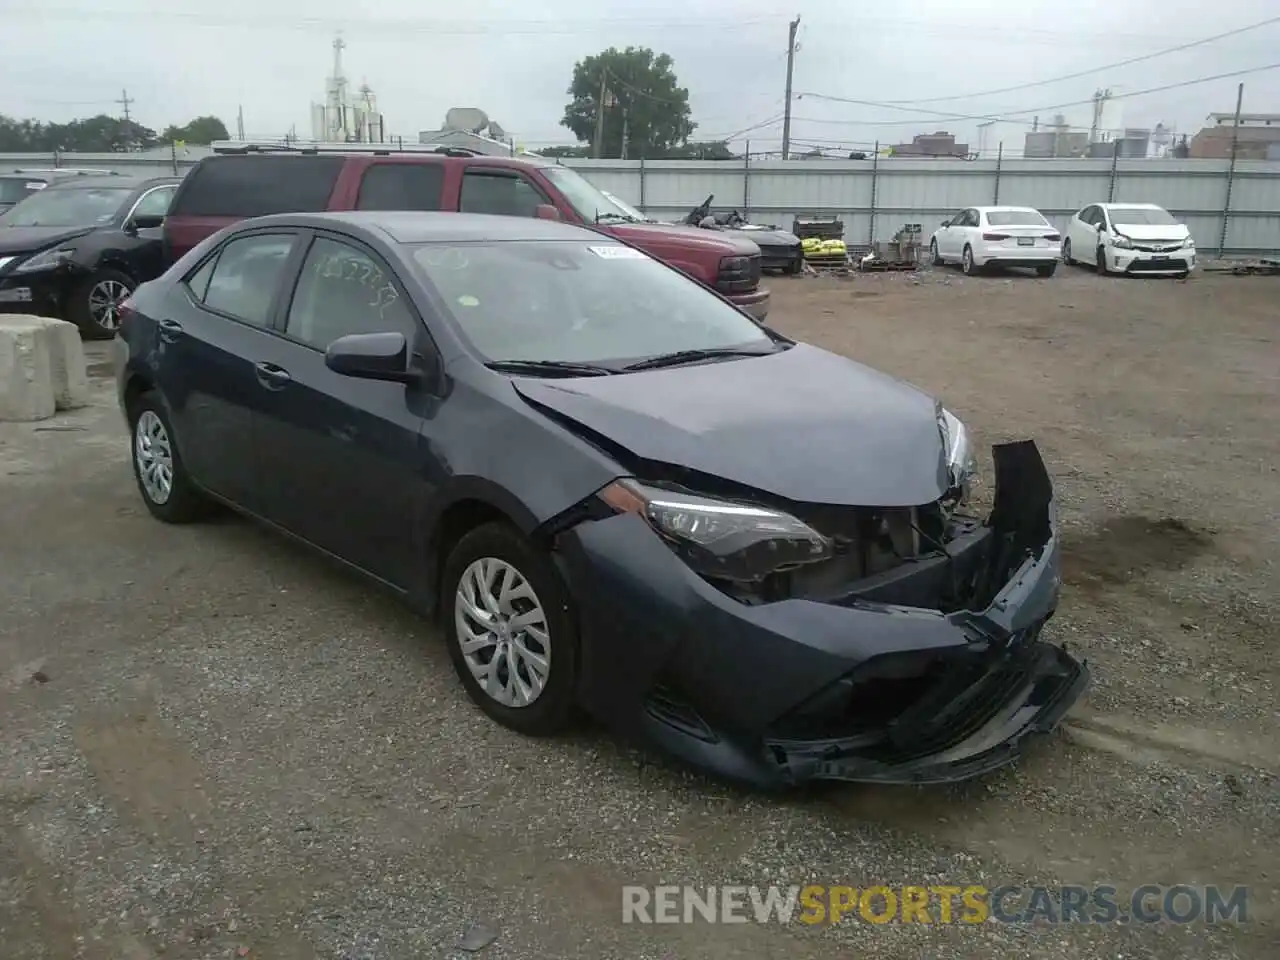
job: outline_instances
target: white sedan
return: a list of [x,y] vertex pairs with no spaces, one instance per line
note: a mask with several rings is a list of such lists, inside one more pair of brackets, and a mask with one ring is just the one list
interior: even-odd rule
[[1171,274],[1184,277],[1196,266],[1196,250],[1189,229],[1161,207],[1148,203],[1094,203],[1083,208],[1070,219],[1062,250],[1063,260],[1068,264],[1081,263],[1094,266],[1100,274],[1116,273],[1131,274]]
[[959,262],[965,274],[972,274],[988,266],[1034,268],[1041,277],[1051,277],[1056,269],[1061,238],[1058,232],[1040,212],[1029,207],[991,206],[967,208],[943,223],[930,240],[931,261],[935,266],[950,262]]

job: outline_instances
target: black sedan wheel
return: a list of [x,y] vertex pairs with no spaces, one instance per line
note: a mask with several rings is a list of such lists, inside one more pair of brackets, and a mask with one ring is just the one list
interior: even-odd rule
[[150,513],[158,519],[171,523],[187,523],[206,516],[211,504],[190,481],[173,438],[173,431],[163,407],[154,394],[148,393],[131,401],[128,413],[130,421],[134,471],[139,490]]
[[119,308],[132,292],[136,285],[131,277],[117,270],[104,269],[94,273],[88,280],[80,284],[72,291],[68,309],[68,318],[78,326],[83,337],[90,340],[104,340],[113,338],[119,327]]
[[471,531],[456,544],[445,565],[440,599],[450,655],[469,696],[489,716],[508,727],[528,735],[550,735],[565,728],[572,716],[576,683],[578,641],[567,593],[549,559],[514,528],[493,522]]

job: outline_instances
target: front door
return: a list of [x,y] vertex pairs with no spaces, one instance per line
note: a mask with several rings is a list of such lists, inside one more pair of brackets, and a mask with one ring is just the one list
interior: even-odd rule
[[372,252],[347,239],[317,234],[305,258],[280,333],[254,357],[262,381],[263,405],[254,425],[265,515],[289,531],[398,588],[408,589],[419,566],[414,531],[429,491],[430,472],[424,468],[419,437],[424,419],[432,415],[435,399],[418,386],[344,377],[325,366],[325,350],[337,338],[356,333],[401,332],[411,344],[422,346],[427,333],[388,267]]

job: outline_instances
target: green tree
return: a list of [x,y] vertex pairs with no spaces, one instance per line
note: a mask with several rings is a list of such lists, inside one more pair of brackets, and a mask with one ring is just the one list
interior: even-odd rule
[[63,124],[14,119],[0,116],[0,149],[16,151],[119,152],[143,149],[155,146],[158,142],[155,131],[131,120],[127,121],[104,114]]
[[691,141],[667,151],[663,158],[668,159],[725,160],[738,159],[738,155],[733,153],[726,142],[720,141]]
[[626,133],[626,155],[631,158],[664,156],[672,149],[686,143],[696,127],[690,118],[689,91],[678,85],[671,58],[665,54],[656,55],[648,48],[627,47],[624,51],[612,47],[597,55],[586,57],[575,65],[571,84],[566,92],[572,98],[561,121],[581,142],[590,143],[594,141],[602,80],[605,87],[603,138],[601,156],[612,158],[621,157],[625,129]]
[[215,141],[231,139],[224,122],[216,116],[209,115],[195,118],[183,126],[171,125],[165,128],[160,137],[162,142],[184,141],[193,144],[207,145]]
[[588,158],[591,154],[590,148],[585,146],[553,146],[537,149],[537,153],[544,157],[553,158]]

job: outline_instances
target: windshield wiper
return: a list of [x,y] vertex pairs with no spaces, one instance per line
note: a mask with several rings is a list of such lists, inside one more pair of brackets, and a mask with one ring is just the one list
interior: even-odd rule
[[484,364],[487,368],[500,372],[516,374],[526,374],[544,376],[599,376],[616,374],[618,370],[593,363],[552,360],[513,360],[490,361]]
[[769,355],[785,348],[782,344],[774,344],[772,349],[761,350],[757,348],[712,348],[683,350],[651,357],[622,366],[621,371],[634,371],[661,368],[710,359],[726,357],[741,357]]
[[635,218],[622,214],[610,212],[597,212],[595,222],[599,223],[607,221],[636,222]]

